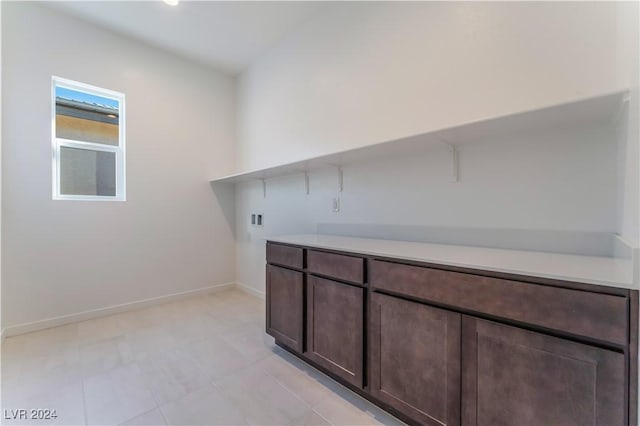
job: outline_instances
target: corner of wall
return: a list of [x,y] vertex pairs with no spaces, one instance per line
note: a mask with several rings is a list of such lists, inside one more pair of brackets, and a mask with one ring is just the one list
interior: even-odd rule
[[[2,142],[3,138],[2,133],[3,124],[2,105],[2,68],[2,33],[0,30],[0,329],[3,323],[2,294]],[[0,29],[3,28],[2,21],[2,11],[6,2],[0,2]],[[0,336],[0,343],[4,338],[4,327]]]

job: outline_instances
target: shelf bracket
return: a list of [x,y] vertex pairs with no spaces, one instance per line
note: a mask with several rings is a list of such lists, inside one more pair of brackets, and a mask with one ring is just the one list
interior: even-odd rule
[[260,179],[262,184],[263,198],[266,198],[267,193],[266,180],[266,179],[262,178],[264,179]]
[[459,181],[459,154],[458,150],[456,146],[444,140],[440,140],[440,142],[447,147],[448,152],[449,156],[450,170],[448,178],[449,182],[455,183]]
[[337,173],[337,188],[339,192],[343,192],[343,170],[342,166],[335,164],[327,163],[327,165],[331,167],[336,169]]
[[310,192],[309,181],[309,176],[308,172],[306,172],[304,173],[305,191],[308,196]]
[[614,116],[614,122],[617,123],[623,118],[625,114],[629,107],[631,96],[630,91],[629,93],[628,91],[623,94]]
[[450,164],[451,168],[449,178],[449,182],[455,183],[459,181],[458,170],[458,161],[459,163],[458,154],[458,150],[454,145],[448,144],[448,147],[450,159]]

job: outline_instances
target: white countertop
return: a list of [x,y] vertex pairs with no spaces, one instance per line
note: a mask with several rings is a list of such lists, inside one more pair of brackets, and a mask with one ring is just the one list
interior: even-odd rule
[[543,252],[497,249],[478,247],[435,244],[414,242],[309,234],[268,237],[268,241],[376,256],[401,259],[452,266],[531,276],[630,289],[637,289],[633,282],[633,260],[619,258],[573,255]]

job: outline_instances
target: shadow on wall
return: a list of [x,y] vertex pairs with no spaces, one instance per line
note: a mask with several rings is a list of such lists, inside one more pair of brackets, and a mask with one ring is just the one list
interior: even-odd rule
[[236,197],[235,192],[235,186],[231,184],[210,182],[210,185],[213,192],[223,213],[225,220],[232,232],[234,239],[236,238],[236,216],[235,201]]
[[324,234],[357,237],[432,243],[496,248],[501,249],[525,250],[594,256],[614,256],[615,237],[612,233],[600,232],[549,230],[538,230],[495,228],[432,227],[415,225],[334,223],[318,223],[317,228],[317,234]]

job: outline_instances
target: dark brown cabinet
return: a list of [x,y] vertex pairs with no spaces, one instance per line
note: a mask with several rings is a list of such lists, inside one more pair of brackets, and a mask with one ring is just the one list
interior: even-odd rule
[[572,426],[595,425],[625,425],[625,358],[623,354],[546,335],[469,317],[463,317],[462,387],[463,391],[462,424],[466,426],[479,425],[494,426],[511,425],[515,426],[560,425]]
[[267,313],[266,324],[267,333],[271,335],[278,341],[298,352],[303,352],[303,314],[304,298],[303,273],[272,265],[267,265],[266,274],[266,309]]
[[312,250],[307,250],[307,268],[309,272],[349,282],[361,284],[364,282],[364,259],[357,257]]
[[475,270],[292,245],[267,243],[267,330],[279,344],[358,393],[411,424],[449,426],[636,425],[637,407],[638,291],[509,274]]
[[369,325],[370,345],[370,390],[373,396],[415,419],[421,423],[436,426],[460,424],[460,314],[405,300],[376,293],[371,295],[371,305]]
[[363,386],[364,292],[363,288],[309,275],[307,281],[307,349],[305,356],[334,374],[352,384],[359,387]]

